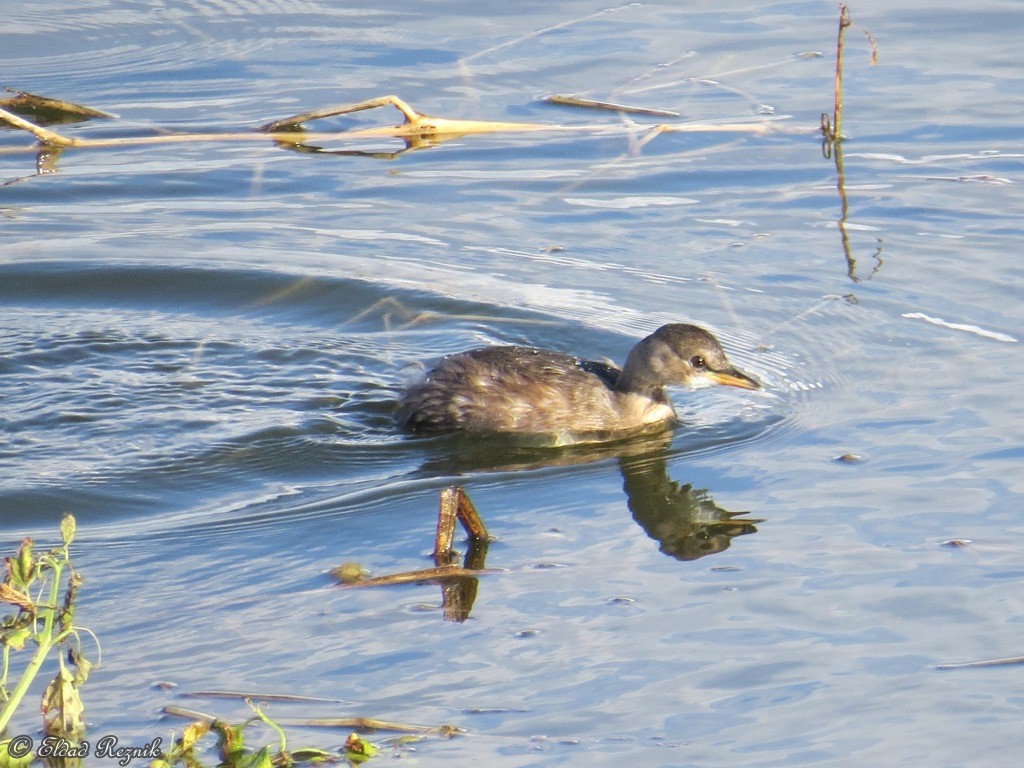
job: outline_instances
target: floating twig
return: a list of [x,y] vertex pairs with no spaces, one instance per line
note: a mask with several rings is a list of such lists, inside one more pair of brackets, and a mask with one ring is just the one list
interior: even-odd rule
[[540,99],[546,103],[611,111],[628,114],[663,117],[679,117],[679,113],[672,110],[656,109],[626,105],[580,97],[569,94],[553,94]]
[[[461,732],[460,728],[451,725],[431,726],[424,726],[366,717],[344,717],[342,718],[280,719],[275,720],[276,724],[292,727],[327,727],[336,728],[391,731],[403,733],[421,734],[438,733],[444,735],[450,735]],[[170,705],[162,708],[162,714],[205,723],[212,723],[220,718],[195,710]]]
[[435,117],[419,112],[395,95],[387,95],[351,104],[326,108],[289,117],[269,123],[259,128],[260,132],[275,134],[300,132],[302,123],[318,119],[352,113],[385,106],[393,106],[401,112],[405,118],[402,124],[386,130],[397,138],[419,138],[423,140],[440,135],[460,135],[515,131],[544,130],[552,126],[540,124],[452,119]]
[[342,699],[319,697],[314,697],[292,694],[279,694],[239,691],[220,691],[200,690],[198,691],[182,691],[178,695],[187,698],[208,698],[245,700],[249,699],[264,702],[304,703],[330,703],[343,704],[350,703]]
[[170,716],[207,723],[211,723],[218,719],[214,716],[200,711],[169,705],[161,709],[162,713]]
[[430,726],[425,726],[365,717],[350,717],[343,718],[278,719],[279,724],[291,727],[314,727],[354,729],[374,731],[389,731],[416,734],[427,734],[436,733],[444,735],[453,735],[464,730],[452,725]]
[[[478,576],[496,571],[485,567],[485,563],[489,534],[474,506],[461,487],[453,486],[441,491],[434,551],[435,567],[370,578],[361,578],[360,569],[356,564],[348,563],[331,571],[344,588],[391,586],[401,584],[431,582],[440,584],[442,588],[442,606],[445,620],[461,622],[468,618],[477,593]],[[456,521],[462,524],[471,540],[462,566],[453,563],[455,556],[452,546]]]
[[467,569],[454,563],[430,568],[404,572],[377,577],[367,578],[340,585],[347,589],[369,587],[390,586],[413,583],[440,582],[450,579],[462,577],[474,577],[488,573],[499,572],[494,569]]

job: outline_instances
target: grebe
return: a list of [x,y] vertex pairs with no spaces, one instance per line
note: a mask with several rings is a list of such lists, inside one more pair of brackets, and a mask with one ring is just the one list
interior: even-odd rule
[[559,435],[559,443],[606,439],[627,431],[666,426],[676,418],[674,409],[664,390],[667,385],[681,385],[698,388],[719,384],[753,390],[760,388],[760,383],[731,365],[716,337],[703,329],[689,324],[667,324],[634,345],[622,369],[608,363],[584,360],[556,351],[517,346],[491,346],[447,356],[404,394],[397,416],[400,427],[417,432],[511,433],[517,435]]

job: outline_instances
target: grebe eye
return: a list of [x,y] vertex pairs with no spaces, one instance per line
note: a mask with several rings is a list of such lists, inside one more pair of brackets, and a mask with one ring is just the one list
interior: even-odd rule
[[695,355],[690,359],[690,363],[693,368],[699,370],[704,370],[707,366],[705,359],[699,355]]

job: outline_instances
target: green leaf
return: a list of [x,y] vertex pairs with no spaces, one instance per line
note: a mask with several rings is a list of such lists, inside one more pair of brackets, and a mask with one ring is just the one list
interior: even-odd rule
[[322,762],[334,762],[338,760],[338,756],[336,753],[313,747],[302,747],[291,751],[291,757],[296,762],[304,762],[316,764]]
[[0,636],[0,642],[11,647],[13,649],[19,651],[24,649],[26,643],[33,635],[31,627],[26,625],[26,626],[15,627]]
[[44,729],[47,735],[65,739],[76,744],[85,736],[84,709],[74,678],[70,671],[61,663],[60,670],[44,692],[41,706],[44,722]]
[[35,560],[33,556],[34,539],[26,537],[23,541],[16,557],[12,558],[6,558],[8,573],[7,583],[15,590],[26,591],[35,575]]
[[210,728],[210,724],[202,721],[197,721],[192,723],[184,729],[180,742],[182,750],[191,750],[199,740],[209,732]]
[[229,764],[234,768],[274,768],[274,764],[270,754],[270,746],[265,746],[254,753],[241,755],[238,760]]
[[234,726],[220,720],[215,720],[210,725],[210,729],[217,733],[219,755],[222,763],[229,765],[235,765],[240,758],[246,754],[244,739],[245,724]]
[[80,686],[84,684],[88,678],[93,665],[87,658],[73,649],[69,649],[69,657],[75,666],[74,682],[76,686]]
[[378,748],[372,743],[361,738],[357,733],[353,732],[348,738],[344,746],[345,754],[346,758],[353,763],[358,764],[365,762],[378,753]]

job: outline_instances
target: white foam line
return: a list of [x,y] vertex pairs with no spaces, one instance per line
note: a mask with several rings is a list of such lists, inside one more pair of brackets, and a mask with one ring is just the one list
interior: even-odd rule
[[932,317],[919,312],[903,313],[902,317],[910,319],[919,319],[936,325],[955,330],[965,331],[971,333],[984,337],[1000,341],[1014,343],[1019,340],[1014,337],[1003,333],[987,330],[974,325],[948,322],[939,318]]

